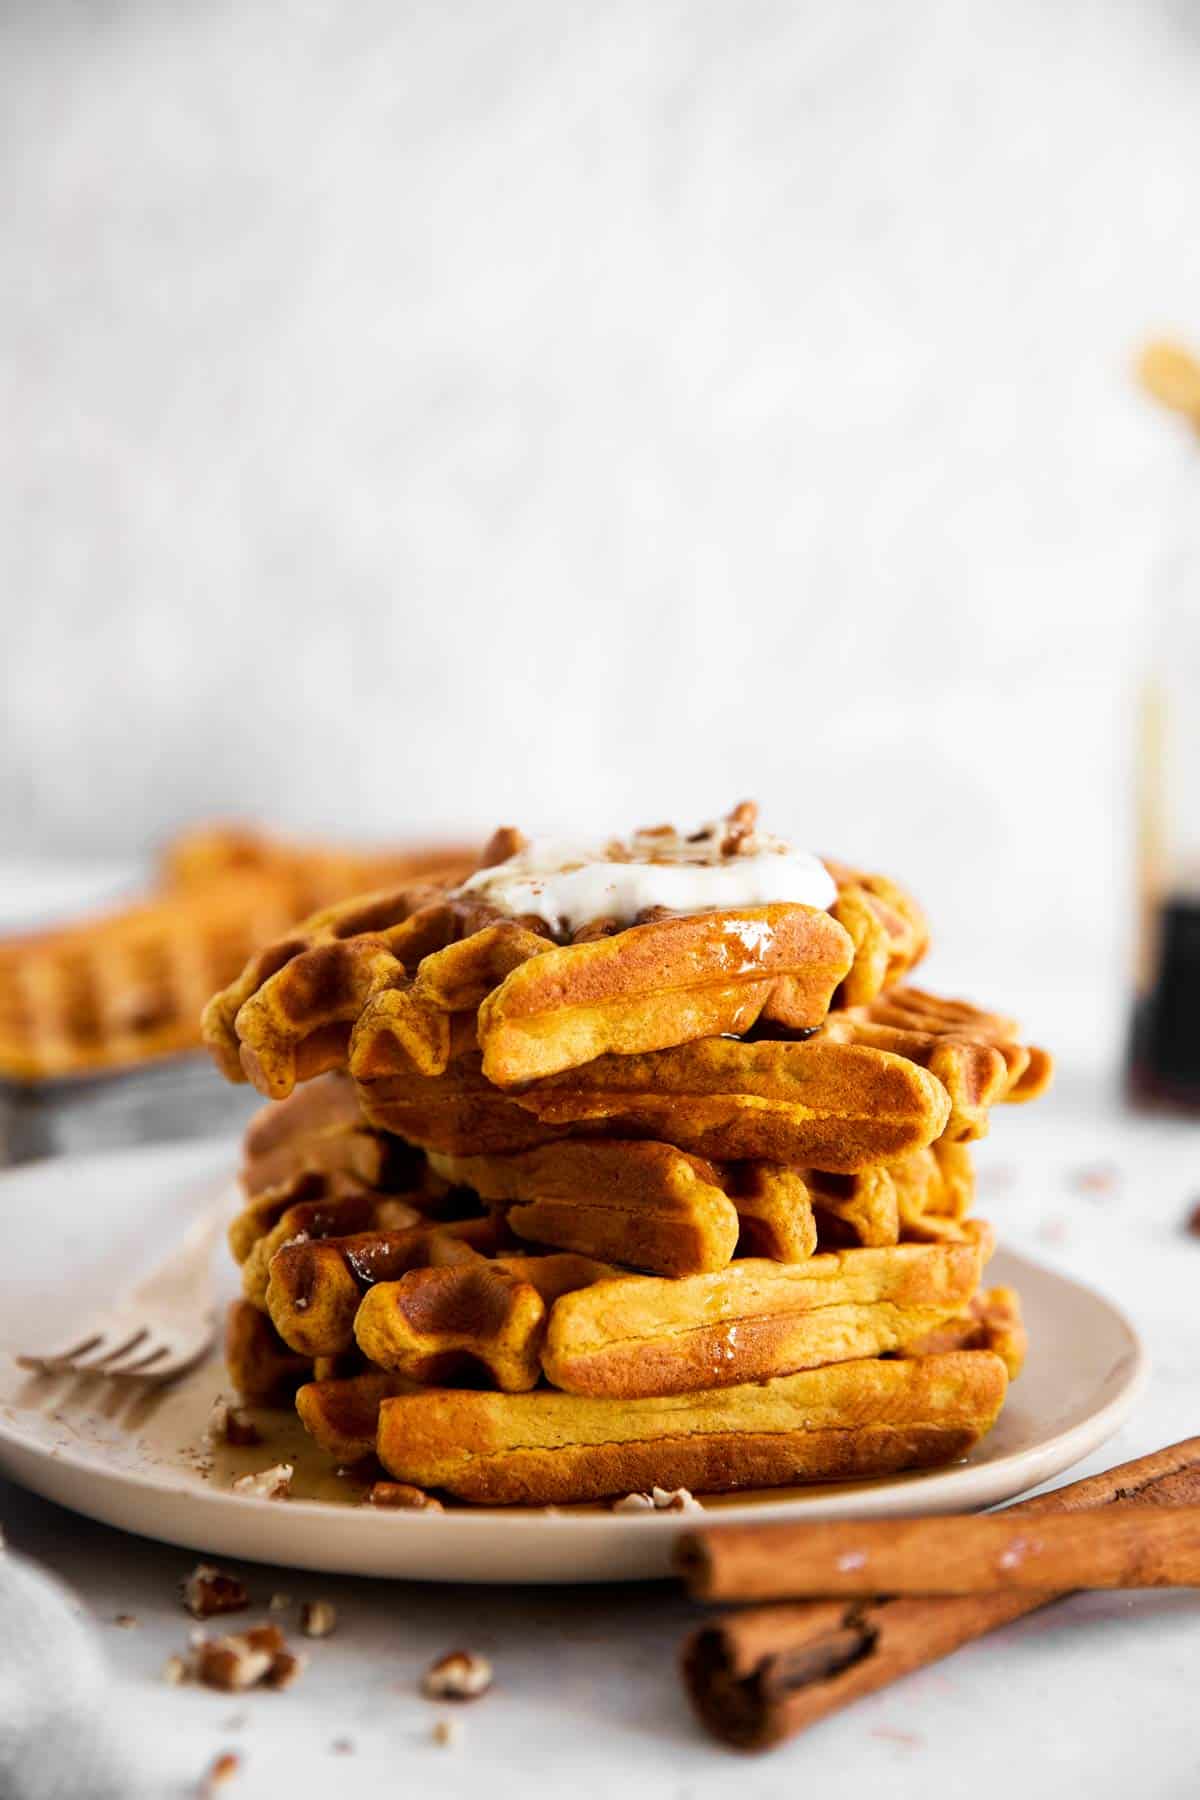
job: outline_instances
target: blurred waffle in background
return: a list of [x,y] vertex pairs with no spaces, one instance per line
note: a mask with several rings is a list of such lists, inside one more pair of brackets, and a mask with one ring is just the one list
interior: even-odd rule
[[[206,1061],[192,1063],[185,1054],[200,1047],[200,1012],[209,995],[236,975],[253,951],[313,911],[357,893],[409,880],[459,880],[478,860],[470,848],[456,845],[417,845],[357,849],[328,843],[288,840],[244,825],[208,825],[185,831],[164,846],[150,890],[132,902],[50,927],[0,938],[0,1075],[4,1104],[0,1127],[0,1157],[12,1160],[70,1146],[67,1118],[83,1109],[90,1120],[89,1142],[123,1141],[138,1129],[139,1097],[161,1114],[175,1114],[175,1133],[226,1121],[227,1105],[209,1120],[222,1089],[211,1081]],[[98,1110],[108,1118],[108,1129],[98,1129]]]

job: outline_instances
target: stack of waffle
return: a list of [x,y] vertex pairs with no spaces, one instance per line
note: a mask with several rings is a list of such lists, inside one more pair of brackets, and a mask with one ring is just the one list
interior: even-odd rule
[[230,1232],[245,1292],[230,1314],[227,1348],[232,1378],[249,1402],[294,1398],[304,1425],[340,1464],[374,1454],[396,1481],[478,1503],[560,1503],[680,1487],[705,1492],[877,1475],[961,1457],[995,1421],[1025,1349],[1016,1295],[984,1284],[992,1232],[974,1216],[970,1142],[985,1133],[992,1104],[1033,1099],[1049,1081],[1050,1061],[1006,1019],[907,985],[928,938],[917,905],[891,881],[809,858],[765,836],[747,806],[684,840],[661,829],[587,857],[553,852],[498,833],[481,872],[452,890],[387,893],[326,910],[251,962],[205,1012],[205,1037],[222,1071],[273,1098],[246,1136],[245,1207]]

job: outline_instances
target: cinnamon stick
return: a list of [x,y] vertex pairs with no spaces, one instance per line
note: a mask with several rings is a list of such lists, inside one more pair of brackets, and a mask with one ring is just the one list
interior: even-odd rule
[[[701,1721],[720,1740],[740,1749],[764,1749],[782,1742],[823,1717],[1003,1625],[1066,1596],[1061,1592],[1010,1589],[958,1597],[806,1602],[753,1608],[719,1617],[690,1636],[683,1649],[683,1674],[686,1690]],[[1193,1438],[1007,1509],[1002,1518],[1038,1519],[1130,1502],[1146,1508],[1200,1505],[1200,1438]]]
[[734,1527],[689,1533],[680,1545],[676,1563],[694,1597],[725,1602],[879,1595],[960,1595],[1010,1589],[1056,1592],[1081,1589],[1200,1586],[1200,1506],[1152,1510],[1134,1501],[1106,1507],[1100,1517],[1082,1522],[1068,1513],[1047,1516],[1033,1525],[1005,1514],[856,1521],[827,1521],[759,1527]]

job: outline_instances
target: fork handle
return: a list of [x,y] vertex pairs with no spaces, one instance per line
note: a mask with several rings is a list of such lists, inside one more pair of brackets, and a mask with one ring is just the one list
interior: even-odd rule
[[181,1242],[122,1297],[121,1305],[149,1303],[170,1303],[176,1296],[181,1302],[193,1292],[200,1280],[207,1278],[212,1249],[225,1223],[227,1212],[227,1188],[223,1188],[221,1198],[188,1226]]

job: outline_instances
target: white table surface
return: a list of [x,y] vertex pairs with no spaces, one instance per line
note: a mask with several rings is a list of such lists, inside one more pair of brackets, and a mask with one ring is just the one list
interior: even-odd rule
[[[235,1749],[242,1762],[231,1796],[323,1795],[350,1781],[363,1792],[463,1796],[517,1788],[637,1800],[700,1800],[739,1788],[763,1800],[797,1791],[845,1793],[850,1785],[898,1800],[938,1793],[1028,1800],[1071,1792],[1168,1800],[1200,1791],[1200,1739],[1194,1727],[1200,1594],[1104,1595],[1074,1600],[1008,1629],[834,1718],[776,1753],[746,1760],[715,1746],[691,1720],[677,1676],[677,1648],[698,1613],[667,1585],[605,1589],[489,1589],[331,1579],[250,1565],[244,1571],[257,1607],[277,1592],[336,1603],[337,1634],[311,1645],[308,1670],[290,1692],[229,1696],[163,1684],[163,1663],[185,1645],[189,1624],[175,1591],[194,1558],[79,1518],[0,1481],[0,1520],[9,1543],[69,1584],[98,1631],[112,1674],[111,1718],[129,1761],[128,1796],[188,1794],[218,1751]],[[1200,1244],[1181,1224],[1200,1192],[1200,1134],[1193,1125],[1129,1117],[1099,1077],[1086,1078],[1068,1066],[1054,1093],[1037,1107],[1002,1111],[980,1153],[980,1203],[1011,1245],[1065,1269],[1119,1299],[1147,1338],[1154,1364],[1148,1392],[1122,1434],[1071,1474],[1088,1473],[1200,1430],[1196,1361]],[[431,1727],[442,1711],[419,1696],[419,1676],[435,1656],[458,1645],[486,1651],[496,1666],[496,1687],[483,1701],[454,1710],[461,1734],[450,1748],[434,1744]]]

